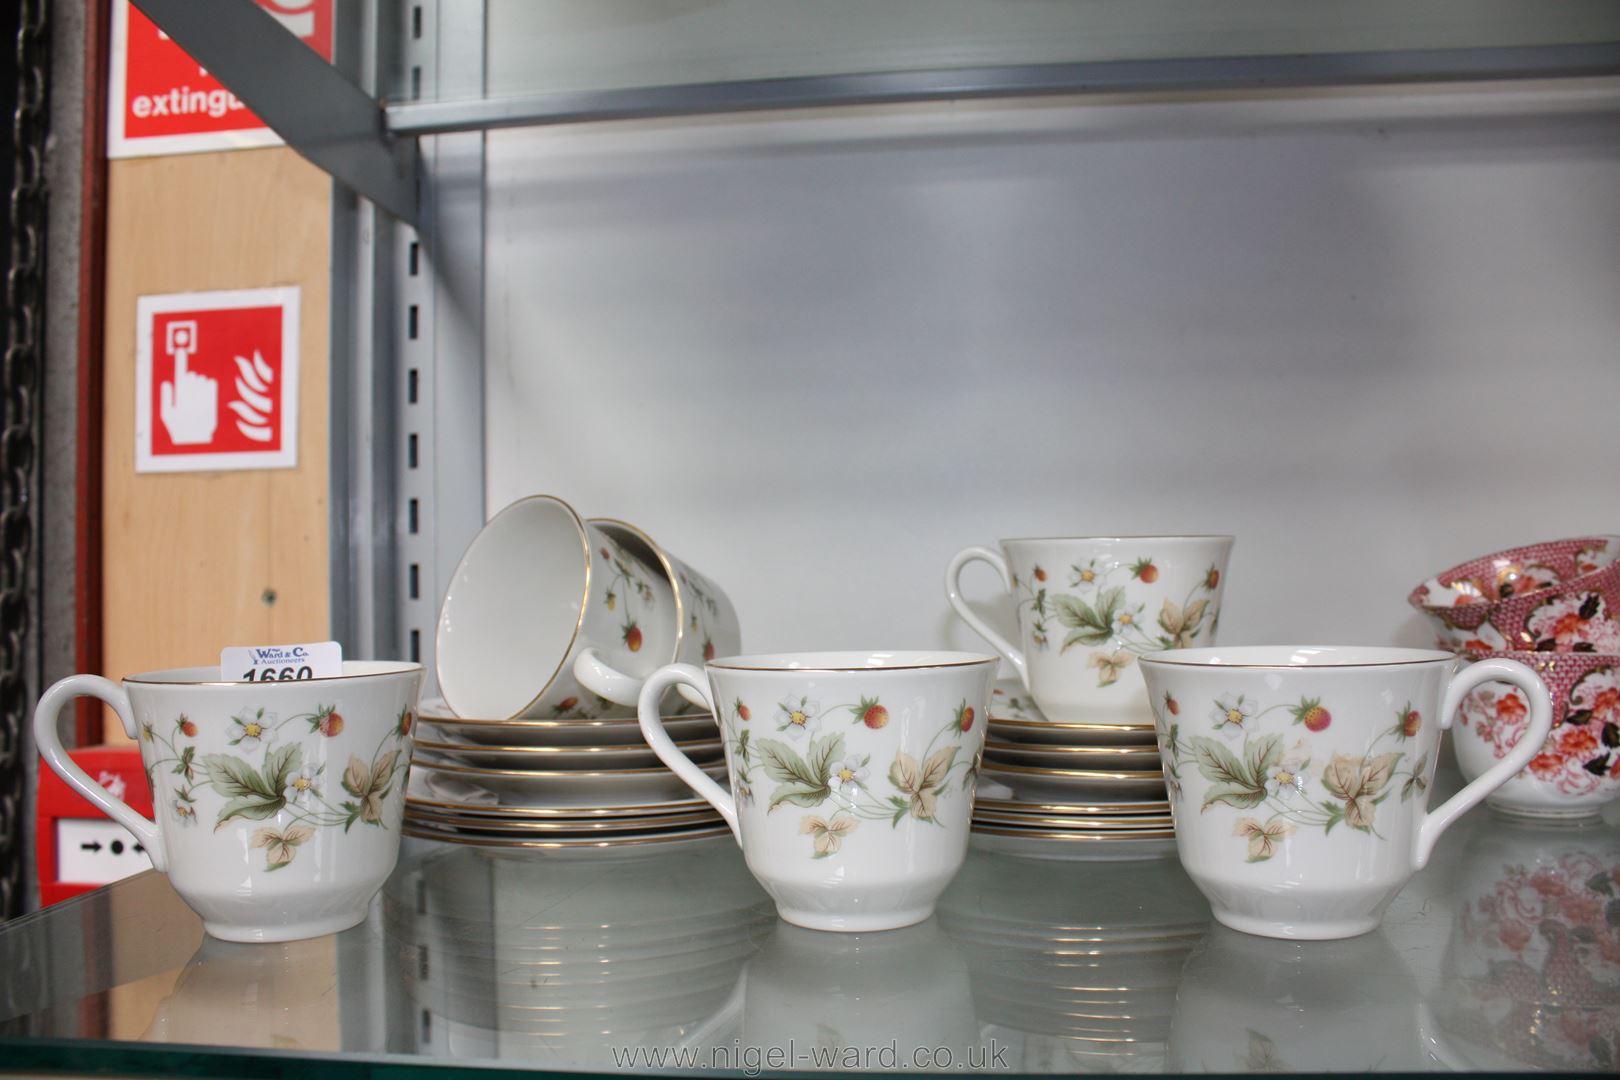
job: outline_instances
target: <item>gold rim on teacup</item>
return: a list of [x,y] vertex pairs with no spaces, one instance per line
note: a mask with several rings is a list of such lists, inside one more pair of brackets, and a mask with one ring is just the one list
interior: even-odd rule
[[[123,677],[122,682],[150,686],[239,687],[247,684],[242,680],[227,680],[218,678],[221,669],[217,665],[163,669]],[[313,683],[326,683],[381,678],[424,670],[420,663],[397,661],[343,661],[343,674],[282,682],[272,681],[254,684],[266,690],[279,686],[301,686]],[[202,674],[195,678],[177,677],[193,672]],[[350,671],[351,668],[373,669]]]
[[[1140,656],[1138,663],[1170,665],[1206,669],[1261,669],[1295,671],[1393,667],[1456,661],[1457,654],[1445,651],[1399,647],[1374,647],[1321,645],[1283,646],[1250,645],[1246,646],[1216,646],[1151,652]],[[1221,659],[1222,654],[1232,656],[1245,653],[1266,654],[1289,653],[1292,657],[1309,656],[1313,654],[1358,653],[1398,654],[1401,659],[1331,662],[1299,662],[1281,661],[1228,662]]]

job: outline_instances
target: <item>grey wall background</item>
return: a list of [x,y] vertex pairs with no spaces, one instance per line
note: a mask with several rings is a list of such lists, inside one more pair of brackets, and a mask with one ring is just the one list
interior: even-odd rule
[[[1425,574],[1496,547],[1620,525],[1614,414],[1620,395],[1620,98],[1615,85],[1574,84],[1144,101],[1051,101],[905,107],[506,131],[488,136],[486,482],[489,511],[537,490],[637,523],[726,586],[743,616],[748,650],[977,645],[949,615],[939,580],[957,548],[1023,534],[1235,532],[1223,641],[1427,642],[1403,597]],[[1009,625],[986,570],[970,586]]]

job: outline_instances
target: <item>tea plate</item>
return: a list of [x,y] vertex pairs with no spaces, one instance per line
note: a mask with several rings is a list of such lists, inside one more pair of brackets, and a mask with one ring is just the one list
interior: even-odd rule
[[505,819],[454,814],[412,807],[408,809],[407,820],[425,827],[443,828],[492,834],[577,836],[633,832],[650,832],[718,823],[721,819],[711,808],[687,813],[616,818],[559,820]]
[[[559,747],[635,745],[645,746],[637,719],[633,716],[589,719],[563,717],[544,719],[483,719],[458,717],[441,700],[429,699],[419,707],[419,717],[443,733],[474,743],[505,746]],[[718,731],[713,717],[704,712],[665,718],[666,729],[675,741],[715,738]]]
[[975,813],[981,809],[1010,814],[1026,814],[1038,816],[1111,816],[1148,815],[1168,817],[1170,812],[1168,800],[1134,799],[1099,800],[1092,802],[1075,802],[1005,799],[981,796],[975,799]]
[[1163,800],[1166,790],[1161,770],[1100,770],[1060,769],[1032,766],[985,762],[980,775],[1009,787],[1018,801],[1083,801],[1087,799],[1106,799],[1112,796],[1133,796]]
[[407,808],[457,814],[479,818],[545,820],[593,820],[611,818],[657,816],[694,812],[709,806],[704,800],[689,793],[687,798],[642,801],[618,804],[608,801],[588,806],[502,806],[494,792],[460,777],[430,775],[423,770],[411,775],[407,789]]
[[1141,748],[1156,748],[1155,729],[1150,725],[1131,723],[1062,722],[999,717],[993,716],[989,722],[989,733],[998,739],[1028,745],[1085,746],[1115,746]]
[[[663,768],[662,763],[649,747],[628,745],[553,747],[484,745],[456,741],[442,741],[417,737],[414,746],[420,760],[470,765],[495,769],[581,770]],[[683,752],[700,764],[719,759],[724,749],[719,738],[679,744]]]
[[1078,831],[1093,831],[1126,832],[1157,831],[1174,828],[1170,815],[1107,816],[1015,814],[975,808],[972,820],[978,823],[1008,827],[1046,829],[1068,829]]
[[[581,771],[494,769],[418,760],[410,768],[431,779],[444,777],[473,783],[494,795],[498,806],[531,808],[625,806],[679,800],[691,791],[678,776],[664,768]],[[723,762],[705,769],[718,779],[726,774]]]
[[1132,770],[1156,770],[1161,768],[1160,754],[1156,745],[1140,747],[1113,747],[1045,745],[1035,746],[991,740],[985,743],[985,761],[991,761],[1069,769]]
[[519,837],[462,833],[418,828],[407,822],[402,830],[402,835],[416,839],[497,848],[522,849],[578,849],[638,846],[700,840],[730,835],[730,830],[724,823],[715,826],[656,833],[640,833],[601,837],[531,839]]
[[970,832],[973,845],[986,850],[1028,858],[1056,860],[1092,860],[1107,861],[1173,857],[1177,853],[1173,831],[1154,833],[1095,833],[1007,829],[975,824]]

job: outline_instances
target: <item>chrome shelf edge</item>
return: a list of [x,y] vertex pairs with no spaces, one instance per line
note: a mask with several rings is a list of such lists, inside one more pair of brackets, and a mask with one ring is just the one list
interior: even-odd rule
[[1224,90],[1480,80],[1569,78],[1620,75],[1620,43],[1106,61],[777,78],[527,95],[459,101],[394,103],[384,108],[387,132],[398,137],[607,120],[933,100],[1049,95]]

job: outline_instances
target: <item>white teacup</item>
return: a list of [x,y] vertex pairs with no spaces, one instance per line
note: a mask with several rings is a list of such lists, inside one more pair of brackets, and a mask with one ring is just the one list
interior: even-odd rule
[[[734,646],[738,638],[736,614],[718,588],[675,561],[635,527],[607,519],[584,521],[570,505],[555,497],[539,495],[518,500],[497,513],[469,544],[445,594],[436,630],[436,668],[442,696],[457,715],[490,719],[527,718],[599,718],[636,703],[642,680],[660,665],[701,654],[704,640]],[[701,611],[703,617],[694,631],[690,620]]]
[[[359,923],[396,862],[421,667],[413,663],[345,662],[341,677],[279,682],[223,682],[218,667],[166,670],[128,677],[121,687],[96,675],[77,675],[59,681],[44,694],[35,712],[35,739],[45,760],[69,785],[133,833],[212,936],[233,941],[283,941],[334,933]],[[114,708],[129,736],[137,739],[153,797],[155,823],[132,809],[90,778],[63,750],[55,727],[59,710],[80,695],[97,698]]]
[[[789,922],[817,930],[866,931],[890,929],[923,921],[964,861],[996,659],[986,655],[950,652],[848,652],[765,655],[714,660],[703,668],[671,664],[648,677],[639,704],[640,725],[648,743],[677,775],[718,809],[737,837],[750,870],[776,901],[780,915]],[[730,794],[680,752],[662,727],[659,703],[667,688],[684,684],[702,695],[723,727],[731,786]]]
[[[946,572],[946,595],[958,615],[1011,663],[1044,716],[1060,723],[1127,717],[1146,725],[1152,718],[1142,685],[1128,670],[1142,653],[1214,643],[1228,559],[1234,539],[1229,536],[1170,536],[1162,537],[1099,537],[1002,540],[1001,551],[972,546],[955,555]],[[964,601],[959,579],[967,564],[980,560],[994,566],[1015,602],[1021,648],[1006,640]]]
[[[1452,653],[1398,648],[1263,646],[1166,651],[1142,657],[1142,671],[1156,708],[1157,730],[1182,863],[1223,924],[1248,933],[1285,938],[1344,938],[1371,931],[1411,875],[1426,864],[1438,837],[1453,821],[1511,778],[1542,745],[1552,720],[1548,694],[1536,674],[1513,660],[1488,660],[1467,667]],[[1512,751],[1433,812],[1426,810],[1441,736],[1468,690],[1493,679],[1521,688],[1530,704],[1529,724]]]

